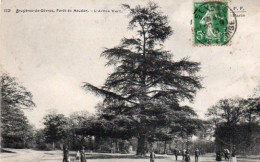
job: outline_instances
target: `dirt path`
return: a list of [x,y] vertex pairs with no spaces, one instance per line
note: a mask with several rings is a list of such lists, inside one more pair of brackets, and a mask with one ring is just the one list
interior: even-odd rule
[[[38,151],[27,149],[7,149],[9,150],[16,153],[1,153],[0,160],[2,162],[62,162],[62,151],[59,150],[55,151]],[[149,162],[149,159],[145,159],[127,158],[127,155],[115,154],[102,154],[94,153],[90,155],[87,156],[89,156],[94,155],[92,156],[97,158],[93,159],[89,159],[86,161],[91,162]],[[156,161],[154,162],[176,162],[175,157],[170,155],[156,155],[161,159],[156,159]],[[214,154],[210,154],[212,155],[202,156],[199,158],[199,162],[214,162],[215,160]],[[251,156],[253,157],[247,158],[238,158],[238,162],[259,162],[260,156],[256,157]],[[71,162],[74,162],[75,160],[74,156],[71,156]],[[194,156],[191,156],[191,162],[194,162]],[[179,155],[179,159],[177,162],[182,162],[181,158]],[[70,152],[71,154],[75,154],[74,152]],[[130,157],[133,155],[129,155]],[[110,157],[108,158],[105,157]],[[117,158],[114,157],[119,157]]]
[[51,161],[55,162],[56,161],[62,161],[62,152],[60,151],[38,151],[27,149],[8,149],[11,151],[16,153],[1,153],[1,161],[4,162],[30,162]]

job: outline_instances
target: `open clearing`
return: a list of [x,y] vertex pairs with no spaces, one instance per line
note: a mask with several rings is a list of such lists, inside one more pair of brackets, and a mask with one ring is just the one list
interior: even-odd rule
[[[54,151],[39,151],[28,149],[8,149],[6,150],[14,152],[12,153],[1,153],[1,162],[49,162],[47,161],[54,162],[62,162],[62,151],[58,150]],[[149,162],[149,158],[145,158],[143,159],[139,158],[132,154],[125,154],[93,153],[87,153],[86,155],[88,159],[86,160],[89,162]],[[174,162],[176,158],[172,155],[157,155],[157,158],[155,162]],[[260,156],[251,156],[249,157],[238,157],[238,161],[241,162],[255,162],[260,161]],[[214,154],[206,154],[208,155],[200,156],[199,161],[204,162],[214,162],[215,158]],[[70,151],[71,162],[75,162],[75,153],[74,151]],[[194,156],[191,156],[191,161],[194,162]],[[177,157],[179,158],[178,162],[181,162],[181,156]]]

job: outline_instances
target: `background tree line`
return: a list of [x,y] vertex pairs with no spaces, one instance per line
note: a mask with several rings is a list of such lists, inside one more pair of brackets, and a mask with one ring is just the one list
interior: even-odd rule
[[241,153],[259,153],[260,149],[260,105],[260,91],[259,87],[255,89],[254,94],[248,98],[245,99],[241,98],[232,98],[222,99],[218,101],[215,105],[208,109],[208,113],[206,114],[210,119],[211,124],[214,129],[213,133],[214,133],[216,148],[217,149],[229,148],[231,151],[234,150]]
[[[44,128],[38,129],[29,124],[28,120],[23,111],[25,110],[29,110],[35,107],[32,94],[14,78],[5,73],[1,77],[1,91],[2,97],[1,108],[2,112],[1,116],[2,124],[1,137],[2,141],[1,146],[4,148],[31,148],[43,150],[61,149],[64,143],[68,144],[70,149],[75,150],[79,149],[83,144],[88,150],[100,152],[115,152],[128,153],[130,147],[136,151],[138,147],[137,142],[138,140],[135,136],[136,127],[134,123],[122,117],[109,119],[110,114],[106,112],[103,104],[97,104],[97,114],[90,114],[86,111],[75,112],[67,117],[54,111],[50,111],[43,119]],[[184,111],[183,113],[180,109],[180,118],[176,121],[176,125],[172,122],[159,131],[155,132],[152,137],[154,141],[161,141],[165,144],[172,139],[177,137],[177,133],[184,138],[191,136],[196,133],[197,128],[202,127],[198,118],[186,119],[184,115],[188,111],[187,115],[196,116],[196,113],[189,107],[183,107]],[[145,148],[147,151],[149,147],[149,143],[145,143]],[[198,122],[196,123],[190,123],[190,120]],[[175,137],[171,134],[175,132]]]
[[5,73],[2,73],[1,78],[1,147],[12,147],[19,148],[30,147],[30,142],[29,142],[33,135],[33,127],[29,123],[27,118],[24,114],[23,109],[31,109],[35,107],[35,104],[32,99],[32,94],[14,78]]
[[[86,111],[73,112],[70,116],[67,117],[54,111],[50,111],[43,119],[43,123],[44,127],[41,129],[37,129],[30,125],[22,110],[34,108],[35,104],[32,100],[32,94],[12,77],[4,74],[1,79],[2,100],[1,105],[2,112],[1,116],[2,124],[1,131],[2,147],[21,148],[32,148],[42,150],[62,149],[62,144],[66,143],[71,150],[76,150],[83,146],[89,151],[119,153],[127,153],[130,151],[136,151],[138,147],[138,140],[135,136],[135,125],[124,118],[109,119],[104,112],[105,107],[101,104],[96,105],[97,114],[90,114]],[[256,88],[254,94],[245,99],[239,98],[232,98],[219,100],[215,105],[209,108],[207,114],[209,121],[195,120],[199,123],[192,123],[187,119],[176,122],[175,125],[169,125],[167,129],[161,129],[161,131],[153,135],[157,139],[153,141],[153,147],[156,153],[171,153],[175,149],[189,148],[192,150],[199,147],[202,153],[213,152],[217,150],[223,150],[224,148],[235,149],[238,153],[247,154],[255,154],[259,153],[260,127],[260,109],[259,88]],[[147,141],[144,148],[147,150],[151,147],[149,141]],[[195,134],[198,140],[190,140]]]

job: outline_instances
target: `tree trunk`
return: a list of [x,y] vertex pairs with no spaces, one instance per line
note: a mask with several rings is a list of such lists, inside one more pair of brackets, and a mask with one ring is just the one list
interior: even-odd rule
[[111,148],[110,153],[113,153],[113,139],[111,139],[111,147],[110,145]]
[[72,141],[72,148],[74,149],[78,149],[74,146],[76,146],[76,142],[75,144],[76,139],[75,141],[76,136],[73,130]]
[[167,152],[167,147],[166,149],[167,145],[167,140],[165,140],[164,143],[164,154],[168,153]]
[[52,145],[52,149],[55,150],[55,143],[53,141]]
[[230,140],[230,158],[233,152],[233,140],[231,135]]
[[27,147],[26,146],[26,141],[27,140],[23,139],[23,148]]
[[145,135],[140,135],[138,138],[138,143],[136,155],[143,156],[147,155],[146,154],[146,150],[145,145],[146,147],[146,142]]
[[118,144],[118,140],[116,138],[116,142],[115,145],[116,143],[115,148],[116,151],[114,152],[118,153],[119,151]]
[[252,140],[252,111],[250,108],[249,112],[248,127],[248,138],[247,141],[248,139],[247,143],[247,147],[250,147]]
[[157,142],[157,150],[160,155],[161,150],[160,152],[160,144],[161,143]]
[[168,147],[169,145],[168,149],[168,153],[172,153],[171,150],[172,141],[170,141]]
[[150,152],[154,151],[153,148],[153,143],[151,142],[149,142],[149,150]]

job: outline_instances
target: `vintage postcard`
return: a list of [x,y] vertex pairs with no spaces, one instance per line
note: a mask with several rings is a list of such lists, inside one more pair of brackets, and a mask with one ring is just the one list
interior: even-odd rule
[[231,161],[256,162],[260,160],[260,44],[260,0],[110,0],[1,0],[0,50],[1,98],[0,162],[102,162],[162,162],[173,161],[198,162]]

